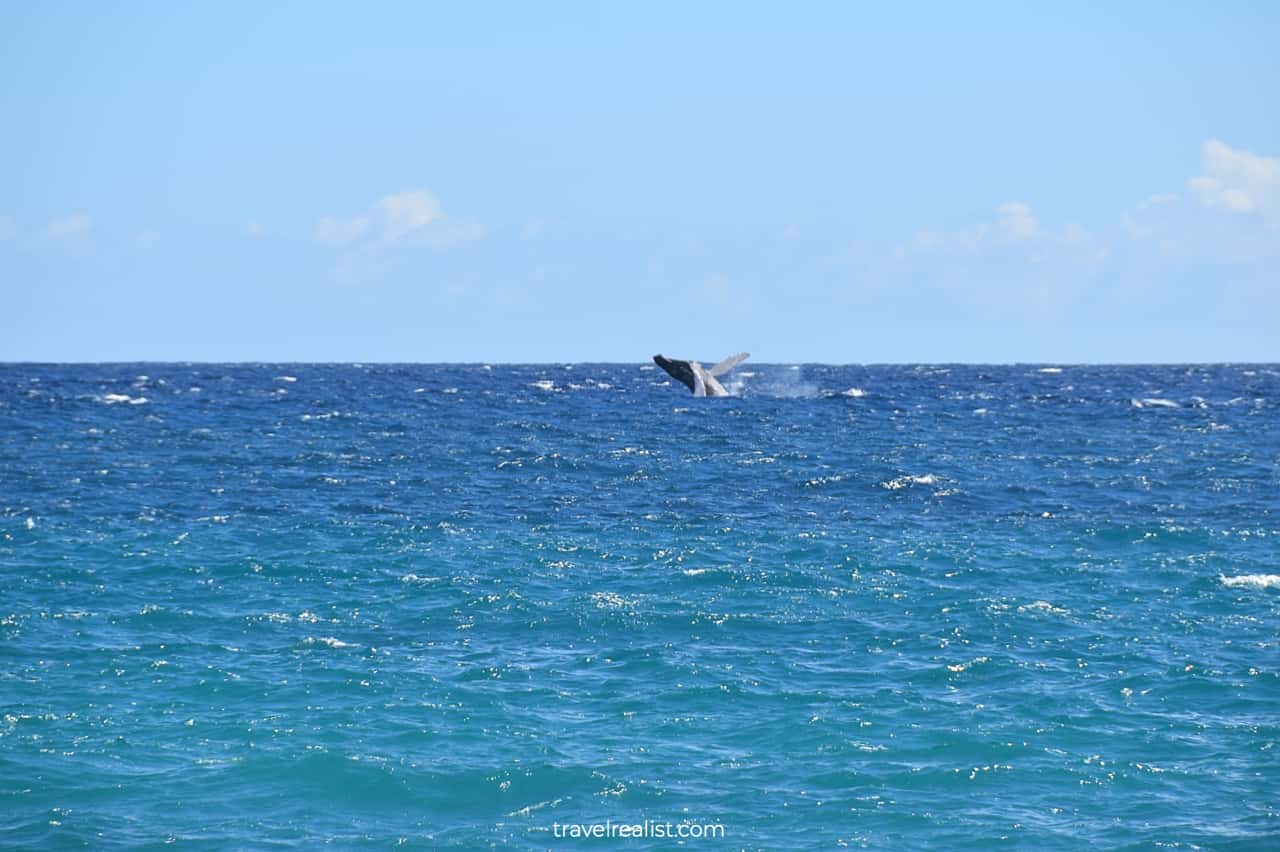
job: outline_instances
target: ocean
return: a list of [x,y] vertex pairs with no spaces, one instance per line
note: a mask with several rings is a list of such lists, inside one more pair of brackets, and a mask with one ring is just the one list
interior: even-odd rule
[[697,399],[650,364],[521,365],[195,364],[0,364],[0,848],[575,848],[892,849],[1280,849],[1280,369],[1275,365],[1107,366],[792,366],[745,363],[731,378],[732,398]]

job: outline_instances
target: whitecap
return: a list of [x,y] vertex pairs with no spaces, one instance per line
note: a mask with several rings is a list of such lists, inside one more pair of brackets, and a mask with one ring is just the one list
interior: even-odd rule
[[1058,374],[1063,372],[1062,368],[1058,367],[1045,367],[1037,370],[1037,372],[1047,374]]
[[554,808],[562,802],[563,798],[555,798],[557,799],[543,801],[528,805],[511,812],[506,815],[508,818],[521,817],[528,817],[535,811],[548,807]]
[[1039,611],[1055,615],[1068,615],[1069,611],[1061,607],[1056,606],[1047,601],[1042,600],[1038,600],[1030,604],[1022,605],[1018,607],[1018,612]]
[[130,402],[132,398],[126,394],[109,393],[101,397],[101,401],[107,404],[125,403]]
[[1280,588],[1280,574],[1248,574],[1250,575],[1220,576],[1220,582],[1225,586],[1234,588],[1243,587],[1261,589]]
[[1180,408],[1179,404],[1174,401],[1162,398],[1145,398],[1141,399],[1132,399],[1131,402],[1133,406],[1138,408],[1153,407]]
[[913,484],[930,485],[938,483],[941,479],[932,473],[918,476],[909,475],[901,476],[881,483],[881,487],[891,490],[899,490]]
[[302,643],[308,646],[321,645],[335,649],[358,647],[351,643],[344,642],[334,637],[307,637]]
[[852,387],[840,393],[843,396],[853,398],[861,398],[865,396],[865,391],[856,387]]
[[437,577],[422,576],[412,573],[400,576],[399,581],[406,584],[425,584],[439,582],[441,578]]
[[977,665],[990,662],[990,658],[986,656],[980,656],[964,663],[948,665],[947,669],[954,673],[961,673]]
[[633,598],[628,598],[614,592],[595,592],[590,595],[590,598],[596,606],[602,609],[620,609],[634,606],[638,602]]
[[542,380],[531,383],[530,386],[545,391],[555,391],[555,385],[553,381],[549,380]]
[[288,383],[292,383],[297,382],[297,378],[293,376],[289,375],[283,375],[275,377],[275,381],[278,381]]

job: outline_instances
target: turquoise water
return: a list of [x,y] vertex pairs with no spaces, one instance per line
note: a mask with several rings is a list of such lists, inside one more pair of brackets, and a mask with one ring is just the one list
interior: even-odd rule
[[1276,366],[1062,367],[765,367],[747,362],[727,399],[696,399],[648,365],[0,365],[0,847],[184,847],[671,848],[671,839],[580,840],[558,837],[556,825],[653,822],[723,827],[723,839],[687,840],[685,848],[1113,848],[1267,849],[1280,847],[1280,377]]

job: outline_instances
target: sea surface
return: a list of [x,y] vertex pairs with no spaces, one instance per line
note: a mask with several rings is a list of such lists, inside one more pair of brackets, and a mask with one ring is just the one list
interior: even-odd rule
[[573,839],[564,825],[665,825],[724,836],[684,839],[682,848],[1083,849],[1280,849],[1280,368],[1274,365],[1138,366],[794,366],[745,363],[732,377],[733,398],[697,399],[650,364],[462,365],[184,364],[0,365],[0,848],[77,848],[674,848],[672,837]]

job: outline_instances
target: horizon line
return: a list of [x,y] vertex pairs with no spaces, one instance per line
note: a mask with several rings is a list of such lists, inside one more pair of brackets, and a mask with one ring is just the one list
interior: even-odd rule
[[[374,365],[389,366],[487,366],[492,367],[598,365],[619,366],[651,364],[651,358],[640,361],[602,361],[566,359],[535,361],[420,361],[369,359],[335,360],[282,360],[124,359],[93,361],[14,360],[0,359],[0,366],[99,366],[122,365],[191,365],[234,366],[277,365],[354,366]],[[798,361],[752,361],[755,366],[811,366],[844,367],[901,366],[955,366],[978,367],[1049,366],[1059,367],[1138,366],[1166,367],[1221,366],[1280,366],[1280,361],[1225,360],[1221,361],[1067,361],[1042,360],[990,361],[860,361],[843,362],[802,360]]]

